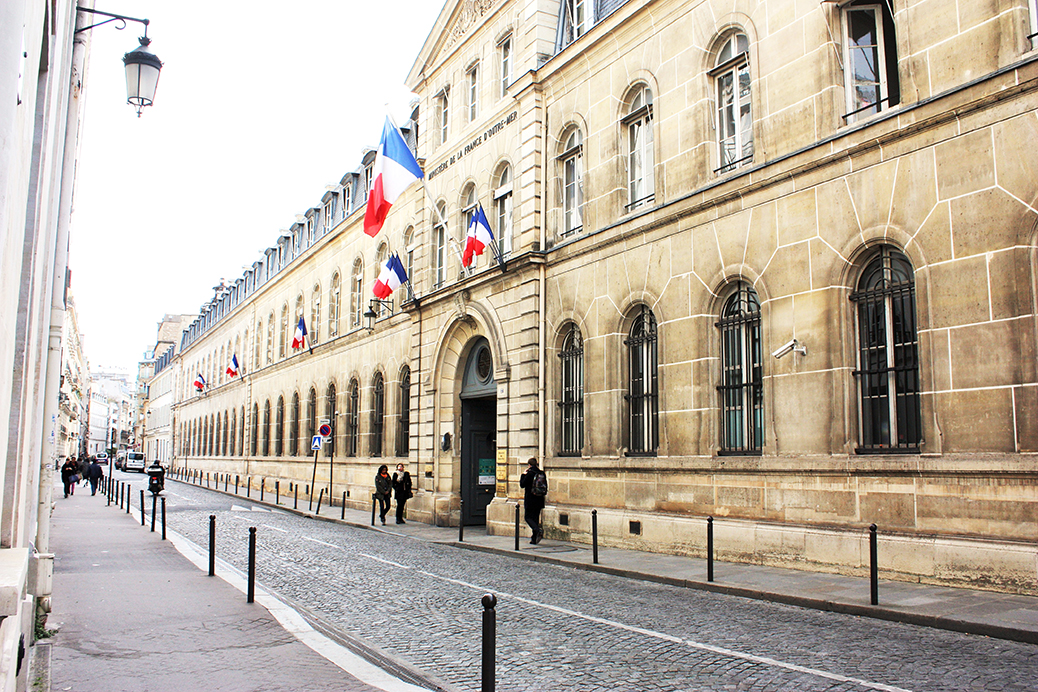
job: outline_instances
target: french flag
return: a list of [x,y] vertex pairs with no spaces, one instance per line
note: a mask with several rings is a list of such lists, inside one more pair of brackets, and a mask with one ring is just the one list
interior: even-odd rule
[[400,133],[387,117],[372,172],[373,178],[372,186],[369,191],[364,221],[364,232],[372,238],[379,232],[392,205],[410,184],[424,177],[423,173],[409,148]]
[[238,376],[239,372],[239,366],[236,354],[234,354],[229,365],[226,370],[226,374],[233,378]]
[[197,391],[202,392],[206,384],[206,382],[202,375],[198,372],[194,381],[194,385]]
[[307,329],[305,323],[304,318],[301,316],[296,328],[291,345],[293,349],[297,350],[304,347],[307,334]]
[[383,265],[379,275],[374,284],[373,289],[373,294],[379,299],[386,299],[400,286],[408,280],[406,273],[401,261],[396,254],[390,256]]
[[467,231],[467,238],[462,260],[463,266],[468,267],[472,264],[473,256],[481,255],[494,238],[484,211],[480,203],[475,211]]

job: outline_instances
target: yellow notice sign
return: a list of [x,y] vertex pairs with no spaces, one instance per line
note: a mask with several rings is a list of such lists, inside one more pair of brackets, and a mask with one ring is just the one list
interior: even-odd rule
[[503,449],[497,449],[496,466],[496,476],[498,481],[507,481],[507,452]]

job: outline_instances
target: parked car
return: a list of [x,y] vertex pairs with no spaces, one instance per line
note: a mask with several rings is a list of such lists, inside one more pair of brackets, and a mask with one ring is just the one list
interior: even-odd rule
[[123,471],[136,471],[143,473],[146,467],[145,454],[138,452],[128,452],[123,467]]
[[123,469],[124,464],[126,457],[126,451],[121,451],[117,453],[115,461],[115,469]]
[[109,461],[109,455],[105,452],[100,452],[95,455],[96,462],[100,465],[108,465]]

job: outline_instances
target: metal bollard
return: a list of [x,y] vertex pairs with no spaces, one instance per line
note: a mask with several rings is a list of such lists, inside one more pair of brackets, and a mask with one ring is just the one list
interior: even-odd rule
[[343,493],[342,499],[342,503],[341,520],[345,520],[346,499],[347,495],[345,491]]
[[253,603],[255,594],[255,580],[256,540],[256,527],[250,527],[249,532],[248,580],[248,586],[247,603]]
[[162,530],[162,540],[166,540],[166,498],[162,496],[161,501]]
[[371,526],[375,526],[375,521],[377,501],[377,496],[374,494],[372,494],[372,503],[371,522]]
[[519,552],[520,548],[520,504],[517,502],[515,506],[514,531],[514,549]]
[[247,498],[251,498],[251,476],[250,476],[248,477],[247,478]]
[[126,487],[126,513],[130,515],[131,509],[131,489],[129,484],[127,482]]
[[240,480],[240,476],[236,474],[235,481],[235,488],[234,492],[237,496],[238,492],[239,484]]
[[280,491],[279,482],[277,479],[275,482],[275,486],[276,500],[274,504],[279,505],[280,500],[279,495],[280,497]]
[[112,501],[111,484],[107,482],[106,478],[102,476],[101,481],[103,490],[107,498],[107,502],[106,506],[110,506]]
[[323,487],[320,491],[317,506],[316,514],[319,515],[323,499],[324,492],[324,488]]
[[309,502],[308,507],[308,511],[312,511],[313,507],[313,499],[311,490],[309,485],[306,485],[304,493],[308,498]]
[[464,542],[464,513],[463,508],[464,504],[463,500],[459,500],[459,542]]
[[216,542],[216,515],[210,515],[209,520],[209,572],[208,576],[215,576],[215,564]]
[[494,692],[496,681],[496,660],[496,608],[497,598],[492,594],[487,594],[482,597],[481,602],[484,608],[482,620],[482,679],[481,692]]
[[593,564],[599,564],[598,551],[598,532],[597,509],[593,509],[591,513],[592,515],[592,532],[593,554]]
[[294,497],[293,502],[293,508],[298,510],[298,485],[294,485],[293,488]]
[[260,498],[260,502],[264,502],[265,482],[265,478],[261,477]]
[[208,489],[210,486],[210,473],[206,472],[205,476],[205,480],[206,486]]
[[877,528],[877,524],[871,524],[869,528],[870,534],[870,591],[871,605],[878,605],[879,601],[878,596],[878,555]]
[[145,506],[145,492],[142,488],[140,491],[141,524],[143,526],[145,526],[146,513]]
[[153,503],[151,521],[151,526],[150,531],[155,532],[156,519],[156,515],[158,495],[153,494]]
[[707,520],[707,582],[714,582],[714,574],[713,555],[714,551],[713,528],[713,517],[708,515]]
[[224,477],[224,490],[225,494],[228,490],[229,480],[229,474],[225,474]]

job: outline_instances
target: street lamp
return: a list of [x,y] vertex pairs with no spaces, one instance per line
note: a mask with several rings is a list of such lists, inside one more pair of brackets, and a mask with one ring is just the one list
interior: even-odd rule
[[[370,332],[374,330],[374,321],[380,317],[383,309],[388,309],[390,317],[394,314],[394,305],[392,300],[382,300],[375,298],[369,300],[368,309],[362,314],[368,321],[367,331]],[[380,307],[377,313],[375,309],[376,305]]]
[[101,11],[83,7],[77,7],[78,11],[110,17],[108,19],[76,30],[76,34],[112,22],[120,22],[116,27],[119,30],[125,29],[127,20],[144,24],[144,36],[138,38],[140,46],[124,55],[123,60],[126,72],[127,102],[136,108],[139,118],[144,107],[152,105],[161,68],[163,64],[149,48],[151,41],[147,36],[147,29],[150,21]]

